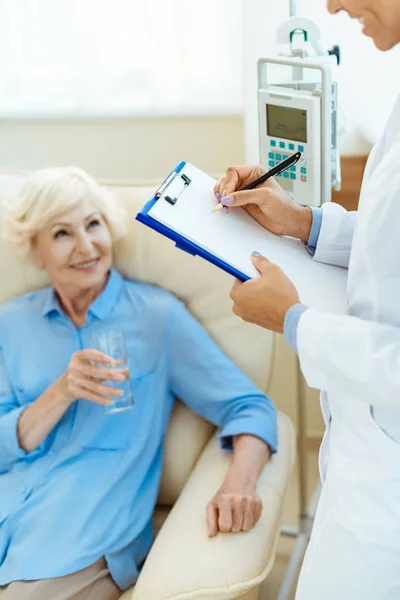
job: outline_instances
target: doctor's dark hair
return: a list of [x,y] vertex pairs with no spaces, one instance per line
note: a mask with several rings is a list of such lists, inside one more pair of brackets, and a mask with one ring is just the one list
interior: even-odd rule
[[83,170],[77,167],[50,167],[32,172],[26,179],[17,195],[4,203],[2,235],[7,245],[19,259],[25,259],[30,257],[33,241],[38,231],[44,227],[49,220],[76,207],[84,199],[90,200],[103,217],[108,227],[113,242],[122,238],[126,233],[125,220],[125,212],[110,191],[99,184]]

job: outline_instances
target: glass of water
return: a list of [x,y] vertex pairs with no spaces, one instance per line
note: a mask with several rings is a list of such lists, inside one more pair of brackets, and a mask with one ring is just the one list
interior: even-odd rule
[[121,371],[126,376],[123,382],[110,381],[109,385],[123,390],[123,395],[119,397],[108,397],[112,400],[113,404],[104,406],[104,410],[109,413],[115,413],[133,408],[134,402],[130,380],[129,369],[124,332],[120,331],[109,331],[96,334],[91,336],[91,346],[95,349],[100,351],[114,359],[115,365],[110,365],[98,364],[103,368],[110,368]]

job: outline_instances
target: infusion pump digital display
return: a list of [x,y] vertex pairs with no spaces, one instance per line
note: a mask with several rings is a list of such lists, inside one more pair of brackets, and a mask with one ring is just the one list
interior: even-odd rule
[[271,104],[267,104],[266,107],[267,136],[306,143],[307,141],[307,111],[303,109],[299,109],[275,105]]

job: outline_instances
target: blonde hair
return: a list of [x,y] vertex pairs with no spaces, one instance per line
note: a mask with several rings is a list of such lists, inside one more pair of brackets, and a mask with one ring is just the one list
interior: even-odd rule
[[7,244],[19,258],[24,259],[29,257],[32,247],[32,242],[38,232],[51,219],[75,207],[84,199],[90,200],[105,220],[110,232],[113,242],[123,237],[126,231],[125,222],[125,212],[119,204],[116,198],[105,188],[101,186],[83,170],[77,167],[51,167],[32,172],[28,177],[16,197],[4,203],[3,226],[3,236]]

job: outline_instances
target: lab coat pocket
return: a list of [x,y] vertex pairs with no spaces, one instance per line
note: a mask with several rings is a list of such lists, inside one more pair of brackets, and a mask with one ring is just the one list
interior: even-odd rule
[[349,506],[358,507],[352,513],[353,529],[358,535],[362,535],[364,541],[394,548],[400,553],[400,444],[387,433],[396,430],[397,414],[389,409],[374,411],[375,406],[365,405],[364,416],[360,415],[360,419],[357,425],[357,453],[352,461],[347,477],[346,485],[342,487],[341,501]]
[[396,471],[400,455],[400,415],[388,409],[376,408],[370,404],[368,412],[369,431],[372,445],[376,448],[377,453],[385,457],[385,463],[388,464],[394,461],[396,465]]
[[128,448],[135,442],[140,426],[140,416],[154,389],[156,371],[152,371],[143,375],[135,374],[131,376],[131,381],[134,403],[133,408],[120,412],[110,413],[105,411],[102,405],[80,399],[77,417],[77,422],[80,432],[79,437],[81,446],[85,448],[104,450],[122,450]]

